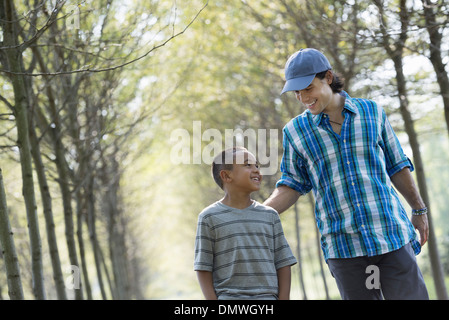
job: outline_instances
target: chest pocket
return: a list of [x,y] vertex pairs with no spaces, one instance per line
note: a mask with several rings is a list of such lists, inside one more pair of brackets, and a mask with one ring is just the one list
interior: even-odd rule
[[312,182],[318,191],[319,190],[328,187],[330,183],[332,183],[334,175],[338,173],[338,166],[341,158],[339,142],[333,134],[323,129],[320,128],[316,130],[316,134],[312,137],[315,141],[309,144],[310,147],[307,155],[308,163],[308,168]]
[[354,131],[351,135],[350,141],[352,150],[356,153],[357,159],[362,157],[367,159],[380,154],[383,153],[381,149],[383,145],[381,133],[381,123],[374,118],[367,118],[363,119],[358,118],[354,122],[352,129]]

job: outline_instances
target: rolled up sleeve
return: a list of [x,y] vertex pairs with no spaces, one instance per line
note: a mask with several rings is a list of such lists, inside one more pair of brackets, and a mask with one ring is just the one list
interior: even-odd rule
[[409,166],[411,172],[415,169],[410,159],[405,155],[398,139],[386,115],[384,110],[382,110],[383,125],[382,130],[382,137],[383,143],[382,148],[384,152],[385,156],[386,164],[386,168],[387,172],[390,177],[396,173]]
[[309,192],[312,188],[307,169],[305,160],[300,157],[298,153],[294,148],[291,142],[286,128],[284,128],[283,135],[283,156],[281,162],[280,168],[282,175],[279,181],[277,182],[276,187],[283,185],[291,188],[297,191],[303,195]]

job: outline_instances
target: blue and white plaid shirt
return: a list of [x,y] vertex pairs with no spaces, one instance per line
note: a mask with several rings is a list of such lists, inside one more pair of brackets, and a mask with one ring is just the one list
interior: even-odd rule
[[323,113],[316,115],[306,111],[289,122],[283,129],[283,144],[284,150],[281,166],[282,176],[276,186],[285,185],[304,195],[313,189],[316,202],[315,211],[316,222],[321,234],[321,244],[325,259],[334,258],[346,258],[379,255],[396,250],[410,242],[417,255],[421,249],[417,235],[397,194],[392,185],[390,177],[407,166],[413,171],[413,165],[405,155],[383,109],[371,100],[351,98],[344,90],[341,94],[347,97],[343,111],[344,119],[340,135],[333,131],[327,115]]

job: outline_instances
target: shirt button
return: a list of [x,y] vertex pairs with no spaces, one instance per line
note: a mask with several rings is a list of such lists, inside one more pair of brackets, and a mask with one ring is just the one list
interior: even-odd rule
[[361,228],[365,228],[365,224],[364,226],[362,223]]
[[352,186],[355,186],[355,184],[356,183],[352,182]]
[[346,143],[346,139],[344,139],[343,142]]
[[350,161],[347,161],[347,164],[350,165]]
[[357,204],[357,207],[360,207],[360,204]]

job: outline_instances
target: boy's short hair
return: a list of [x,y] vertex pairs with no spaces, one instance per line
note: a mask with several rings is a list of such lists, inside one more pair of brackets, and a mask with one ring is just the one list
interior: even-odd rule
[[220,188],[223,189],[223,182],[220,176],[220,172],[223,170],[233,170],[233,165],[235,161],[235,154],[239,151],[249,151],[243,147],[233,147],[228,149],[224,150],[218,155],[213,160],[211,169],[212,175],[215,181]]

